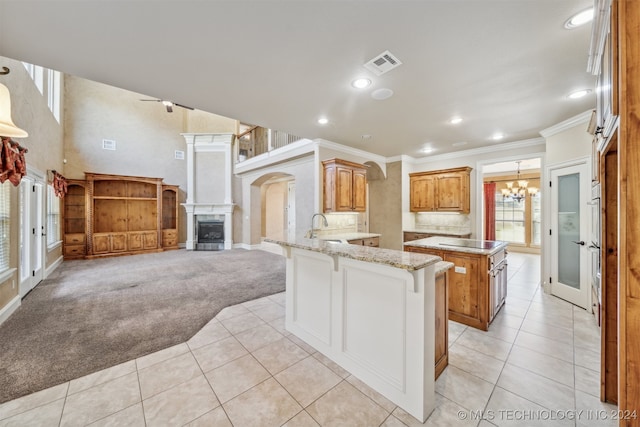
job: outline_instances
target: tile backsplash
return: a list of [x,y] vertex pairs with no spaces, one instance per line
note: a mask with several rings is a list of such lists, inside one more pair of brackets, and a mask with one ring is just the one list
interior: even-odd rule
[[429,230],[453,231],[460,232],[471,232],[471,220],[470,216],[466,214],[448,213],[415,213],[415,226],[416,230],[424,229]]
[[319,235],[332,235],[358,232],[362,232],[363,220],[358,213],[339,213],[335,214],[325,214],[328,223],[328,227],[324,227],[321,218],[316,218],[314,225]]

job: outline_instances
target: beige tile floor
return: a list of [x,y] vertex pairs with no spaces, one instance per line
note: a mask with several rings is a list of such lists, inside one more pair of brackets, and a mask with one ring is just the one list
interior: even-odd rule
[[[227,308],[187,342],[0,405],[0,426],[318,426],[415,426],[419,422],[284,329],[284,293]],[[599,402],[599,332],[592,315],[565,302],[541,292],[539,288],[539,256],[510,253],[507,303],[486,333],[450,321],[450,364],[436,382],[437,407],[425,424],[433,426],[554,425],[563,426],[616,425],[615,421],[601,418],[616,407]]]

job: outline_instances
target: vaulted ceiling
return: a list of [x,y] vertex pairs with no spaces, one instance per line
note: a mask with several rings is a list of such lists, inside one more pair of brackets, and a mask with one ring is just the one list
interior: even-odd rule
[[[595,77],[586,72],[590,35],[590,24],[567,31],[563,24],[572,15],[593,5],[591,0],[351,0],[247,1],[243,0],[119,1],[0,0],[0,55],[27,62],[266,127],[280,130],[311,139],[320,138],[387,156],[406,154],[416,157],[431,155],[420,150],[431,148],[437,154],[539,137],[539,131],[595,107]],[[388,50],[403,64],[380,76],[366,69],[363,64]],[[350,85],[356,77],[367,77],[373,84],[362,90]],[[592,89],[588,96],[573,101],[566,96],[577,89]],[[390,89],[394,95],[381,101],[371,96],[378,89]],[[458,124],[448,123],[454,115],[464,119]],[[320,116],[329,119],[326,125],[317,124]],[[491,139],[497,132],[505,134],[502,140]]]

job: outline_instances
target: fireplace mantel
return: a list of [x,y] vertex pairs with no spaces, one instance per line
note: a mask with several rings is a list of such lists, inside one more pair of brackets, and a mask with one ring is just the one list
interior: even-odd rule
[[186,203],[181,204],[186,209],[187,231],[186,250],[194,250],[196,241],[196,215],[217,215],[224,216],[224,249],[231,249],[233,244],[233,212],[235,205],[232,200],[231,180],[232,176],[232,143],[235,135],[228,133],[222,134],[188,133],[183,133],[187,146],[187,194]]

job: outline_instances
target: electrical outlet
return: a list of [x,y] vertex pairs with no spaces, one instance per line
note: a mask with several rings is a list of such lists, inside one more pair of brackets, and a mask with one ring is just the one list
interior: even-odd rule
[[455,266],[454,270],[456,273],[465,274],[466,274],[466,268],[464,267]]
[[15,279],[12,279],[12,289],[15,289]]

